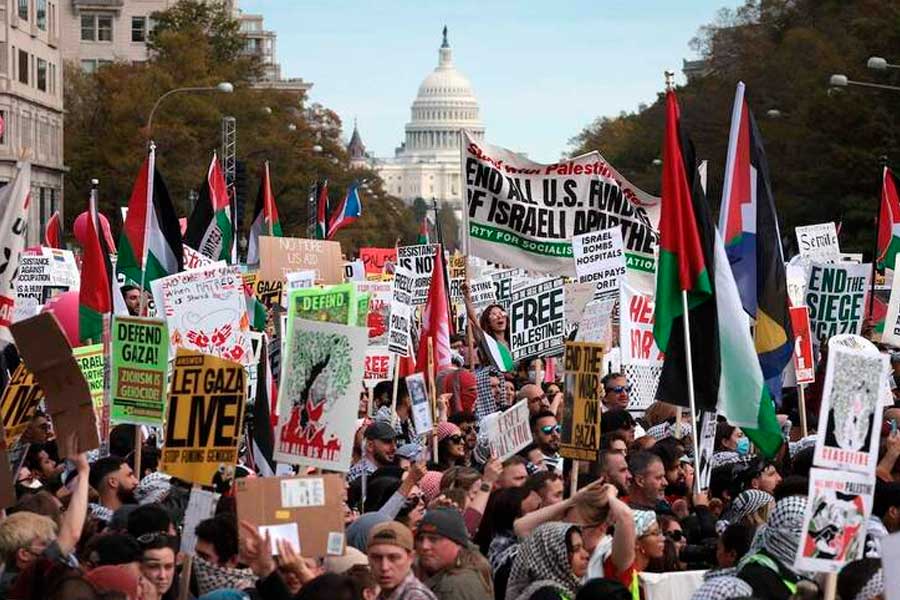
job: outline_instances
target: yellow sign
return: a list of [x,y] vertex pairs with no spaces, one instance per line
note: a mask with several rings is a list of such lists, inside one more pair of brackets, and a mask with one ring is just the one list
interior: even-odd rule
[[600,432],[601,409],[600,405],[603,394],[603,387],[601,383],[604,367],[603,361],[605,349],[602,344],[583,342],[566,342],[565,355],[565,412],[562,425],[560,451],[563,457],[575,460],[596,461],[598,457]]
[[27,428],[35,409],[43,398],[43,392],[32,373],[26,369],[24,363],[20,363],[14,372],[6,388],[0,401],[0,408],[7,445],[12,446],[24,432]]
[[211,485],[220,468],[233,467],[237,460],[247,389],[245,370],[241,364],[193,351],[178,348],[170,388],[162,471],[174,477],[203,485]]

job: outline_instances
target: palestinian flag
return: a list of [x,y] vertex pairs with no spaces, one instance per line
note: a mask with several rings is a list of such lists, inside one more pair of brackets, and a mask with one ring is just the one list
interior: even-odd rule
[[263,336],[258,373],[258,378],[255,399],[250,412],[252,419],[248,419],[249,425],[248,439],[250,444],[250,451],[247,456],[257,474],[263,477],[270,477],[275,475],[276,464],[273,457],[274,451],[274,436],[270,410],[270,406],[273,398],[277,398],[277,386],[274,380],[268,357],[268,344],[267,337]]
[[427,217],[423,216],[420,222],[418,235],[416,244],[421,245],[430,244],[429,238],[428,225]]
[[282,228],[279,219],[275,198],[272,192],[270,178],[269,164],[266,160],[261,171],[260,186],[254,213],[254,218],[249,235],[247,264],[259,264],[259,237],[262,235],[266,236],[283,237]]
[[120,238],[116,270],[130,280],[149,291],[151,281],[183,271],[183,243],[178,218],[164,182],[155,165],[155,146],[151,146],[150,151],[141,168],[135,181],[129,202],[127,215]]
[[479,340],[483,355],[484,355],[492,362],[494,367],[504,372],[516,372],[516,365],[509,350],[506,345],[496,340],[490,335],[486,333],[482,333]]
[[[658,264],[654,335],[665,356],[657,399],[687,406],[687,351],[684,335],[684,318],[689,317],[691,352],[696,409],[720,413],[732,424],[741,428],[765,456],[774,456],[783,441],[771,393],[765,383],[750,328],[749,318],[742,305],[741,298],[722,239],[713,226],[709,209],[700,183],[692,146],[680,129],[680,115],[674,92],[668,91],[666,100],[667,117],[663,155],[663,172],[660,256]],[[686,316],[684,309],[685,299],[688,308]]]
[[100,227],[97,206],[97,190],[93,187],[89,201],[88,222],[84,243],[82,260],[81,283],[79,294],[79,338],[82,343],[100,343],[103,339],[103,317],[113,312],[113,288],[114,276],[109,258],[110,254],[104,236],[99,235]]
[[898,187],[896,178],[888,167],[884,167],[881,204],[880,209],[877,249],[878,255],[877,259],[878,267],[884,270],[889,269],[894,271],[897,254],[900,250],[900,196],[898,196]]
[[327,218],[328,208],[328,183],[326,179],[318,188],[317,192],[316,209],[316,228],[315,235],[316,239],[327,239],[328,235],[328,222]]
[[58,211],[55,211],[48,221],[45,228],[44,245],[50,248],[62,249],[64,247],[62,241],[63,237],[63,233],[60,216]]
[[184,241],[188,246],[215,261],[222,260],[232,263],[234,244],[234,230],[232,220],[230,201],[222,169],[214,152],[205,180],[202,185],[199,198],[189,219]]

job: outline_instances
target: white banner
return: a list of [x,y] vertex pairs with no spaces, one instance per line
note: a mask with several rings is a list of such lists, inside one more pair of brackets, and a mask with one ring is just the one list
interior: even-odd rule
[[572,243],[573,236],[615,226],[621,227],[627,266],[639,288],[648,292],[653,288],[659,233],[660,200],[628,183],[599,153],[595,152],[551,164],[536,163],[515,152],[476,140],[464,130],[461,159],[466,205],[464,212],[464,239],[468,240],[467,253],[499,263],[540,273],[575,276]]

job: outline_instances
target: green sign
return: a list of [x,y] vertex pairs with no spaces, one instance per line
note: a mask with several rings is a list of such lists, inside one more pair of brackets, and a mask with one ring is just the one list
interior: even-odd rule
[[88,384],[96,414],[101,417],[103,413],[104,380],[105,358],[103,350],[103,344],[97,344],[74,348],[72,352]]
[[162,320],[146,318],[116,316],[113,320],[111,337],[113,362],[111,388],[111,421],[115,423],[162,425],[166,409],[166,384],[169,340],[166,325]]
[[357,301],[357,317],[355,325],[361,327],[368,327],[368,316],[370,301],[370,294],[367,292],[360,292],[356,291]]

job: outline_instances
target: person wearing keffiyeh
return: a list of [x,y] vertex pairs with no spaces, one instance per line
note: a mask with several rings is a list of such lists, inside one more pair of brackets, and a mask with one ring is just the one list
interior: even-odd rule
[[837,592],[841,599],[854,600],[881,600],[885,595],[885,585],[882,564],[882,560],[875,558],[865,558],[847,563],[840,572],[837,583]]
[[579,527],[573,524],[558,522],[550,522],[539,526],[523,541],[512,566],[506,593],[505,600],[528,600],[537,592],[550,588],[560,599],[571,600],[575,595],[580,585],[579,581],[587,571],[588,553],[584,548]]

